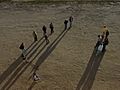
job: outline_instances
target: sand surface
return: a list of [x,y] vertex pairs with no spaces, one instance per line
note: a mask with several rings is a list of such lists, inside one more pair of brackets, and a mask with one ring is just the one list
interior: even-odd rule
[[[3,3],[0,6],[0,90],[80,90],[120,90],[120,4],[110,5],[92,5],[86,4],[82,5],[74,4],[70,4],[62,5],[64,4],[56,5],[31,5],[33,6],[27,5],[14,5]],[[96,56],[91,57],[94,49],[94,46],[97,40],[97,35],[101,33],[101,29],[103,24],[107,25],[110,32],[109,40],[109,44],[107,48],[106,52],[99,57],[95,57],[98,59],[92,59]],[[49,24],[51,22],[53,22],[55,29],[55,33],[49,37],[50,43],[47,45],[45,45],[44,39],[41,39],[43,35],[42,32],[42,26],[45,25],[47,26],[47,32],[50,33]],[[19,45],[23,42],[25,43],[25,48],[28,48],[26,52],[27,54],[27,59],[32,62],[26,63],[20,58],[21,52],[19,49]],[[63,21],[72,15],[74,18],[73,27],[68,31],[63,31],[64,27]],[[36,72],[40,75],[41,80],[36,83],[30,78],[35,69],[34,65],[38,65],[39,69]],[[37,33],[39,40],[38,42],[34,43],[33,42],[32,32],[34,29]]]

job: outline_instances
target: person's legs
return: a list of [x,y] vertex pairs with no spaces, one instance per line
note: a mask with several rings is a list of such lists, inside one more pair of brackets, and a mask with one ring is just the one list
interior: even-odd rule
[[24,54],[22,54],[22,55],[23,60],[27,59],[26,58]]
[[54,31],[53,28],[51,28],[51,35]]
[[70,22],[70,29],[72,26],[72,22]]
[[65,29],[64,30],[68,29],[67,28],[67,24],[65,24]]
[[37,41],[38,40],[36,35],[35,37],[35,41]]
[[106,50],[106,46],[107,45],[103,44],[103,48],[102,52],[104,52]]
[[22,49],[22,55],[24,61],[26,58],[25,49]]
[[100,41],[96,41],[98,42],[96,43],[95,48],[98,48],[99,44],[100,46]]

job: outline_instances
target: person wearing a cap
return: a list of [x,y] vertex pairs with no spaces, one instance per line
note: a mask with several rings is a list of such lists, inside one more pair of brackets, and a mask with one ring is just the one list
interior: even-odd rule
[[106,32],[108,32],[108,29],[106,25],[104,25],[102,31],[103,35],[106,36]]
[[108,37],[109,33],[109,31],[106,25],[104,25],[103,28],[102,32],[104,37],[104,39]]

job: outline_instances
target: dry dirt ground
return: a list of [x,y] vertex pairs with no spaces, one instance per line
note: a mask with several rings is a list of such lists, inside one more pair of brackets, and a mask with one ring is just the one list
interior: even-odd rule
[[[86,4],[82,5],[78,4],[43,5],[20,5],[1,3],[0,6],[0,90],[80,90],[120,90],[120,30],[120,4],[110,5],[92,5]],[[101,34],[101,29],[103,24],[107,25],[110,31],[109,42],[106,52],[97,57],[93,53],[95,43],[96,43],[98,34]],[[49,24],[51,22],[53,22],[55,29],[55,33],[49,37],[50,43],[46,46],[43,38],[42,40],[42,26],[45,25],[47,26],[47,32],[50,33]],[[20,58],[21,52],[19,49],[19,45],[24,41],[28,60],[32,62],[26,63]],[[64,27],[63,21],[72,15],[74,18],[73,27],[67,31],[63,31]],[[35,69],[34,65],[38,65],[39,69],[36,71],[39,75],[41,79],[36,83],[32,81],[31,75]],[[33,43],[32,31],[34,30],[38,33],[39,42]]]

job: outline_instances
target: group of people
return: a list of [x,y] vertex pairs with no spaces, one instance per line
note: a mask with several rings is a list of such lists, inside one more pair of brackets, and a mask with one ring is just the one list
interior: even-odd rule
[[[46,41],[46,44],[50,43],[49,42],[48,36],[49,36],[47,33],[47,27],[45,25],[42,27],[43,33],[43,35]],[[54,32],[54,27],[52,22],[51,24],[50,22],[49,27],[51,31],[50,30],[50,34],[51,36]]]
[[[43,36],[46,42],[46,44],[50,44],[48,43],[50,42],[48,38],[50,36],[48,35],[52,35],[54,32],[54,26],[52,22],[49,24],[50,32],[50,34],[48,34],[47,29],[47,28],[44,24],[42,28],[43,34]],[[64,22],[64,30],[70,29],[72,26],[73,18],[71,15],[67,21],[67,18]],[[24,43],[22,43],[19,48],[22,50],[22,55],[24,61],[26,58],[25,48]],[[34,42],[38,41],[38,37],[36,32],[34,30],[32,34],[33,34],[33,36]],[[69,28],[68,25],[68,21],[69,23]]]
[[[42,28],[44,39],[45,37],[46,43],[47,45],[49,42],[47,31],[47,28],[44,24]],[[54,32],[54,27],[52,21],[49,25],[49,27],[51,31],[50,30],[50,34],[51,36]],[[37,34],[34,30],[33,33],[34,42],[36,42],[38,39]]]
[[[67,21],[67,18],[64,22],[64,27],[65,25],[64,30],[69,29],[72,27],[73,17],[71,15]],[[69,28],[68,25],[68,21],[69,23]]]
[[[47,31],[47,27],[44,25],[42,28],[43,34],[44,39],[45,37],[46,44],[50,43],[49,42],[48,35],[46,29]],[[19,48],[22,50],[22,55],[24,61],[26,58],[25,48],[24,43],[22,43]],[[50,23],[49,27],[51,31],[50,30],[50,34],[51,36],[53,32],[54,34],[54,28],[53,23]],[[34,30],[32,34],[33,34],[33,36],[34,42],[38,41],[38,37],[36,32]]]
[[[44,24],[42,28],[43,34],[43,36],[46,42],[46,44],[50,44],[48,43],[50,42],[48,38],[49,36],[50,35],[52,35],[54,32],[54,27],[52,21],[49,25],[50,30],[50,34],[49,33],[48,35],[47,29],[47,28]],[[73,18],[71,15],[67,21],[67,18],[64,22],[64,30],[70,29],[72,26]],[[26,52],[25,48],[24,43],[22,43],[19,48],[22,52],[22,53],[21,57],[23,58],[24,61],[26,58]],[[39,76],[35,71],[33,74],[33,80],[36,81],[40,80]],[[33,38],[34,42],[38,41],[38,37],[36,32],[34,31],[31,33],[33,34]],[[69,22],[69,26],[68,28],[68,24]],[[28,62],[27,59],[26,62]]]
[[[109,32],[107,27],[106,26],[105,24],[103,27],[102,34],[100,35],[98,35],[98,40],[95,46],[95,49],[99,51],[103,51],[101,52],[105,51],[106,47],[107,44],[108,46],[109,41],[108,40]],[[52,35],[54,32],[54,28],[53,23],[50,23],[49,26],[50,30],[50,34],[47,34],[47,28],[44,24],[42,28],[44,39],[45,37],[46,44],[50,43],[49,42],[49,38],[48,40],[49,35]],[[69,19],[64,21],[64,30],[70,29],[72,27],[73,17],[71,16],[70,15]],[[24,43],[22,43],[19,48],[22,50],[22,55],[24,61],[26,59]],[[38,41],[37,33],[34,31],[33,30],[33,34],[34,42]],[[33,75],[33,80],[36,81],[40,79],[38,75],[34,72]],[[68,21],[69,23],[69,28],[68,25]]]
[[109,42],[108,38],[109,34],[109,31],[106,25],[103,26],[102,35],[98,35],[98,40],[95,46],[96,50],[101,51],[102,51],[102,52],[106,50],[106,46],[107,46]]

